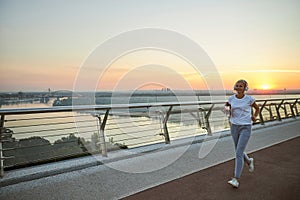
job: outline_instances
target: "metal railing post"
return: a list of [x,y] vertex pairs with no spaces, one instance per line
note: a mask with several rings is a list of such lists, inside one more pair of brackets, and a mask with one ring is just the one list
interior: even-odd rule
[[[294,103],[291,105],[291,109],[295,118],[299,115],[297,107],[298,99],[296,99]],[[296,114],[294,111],[295,108]]]
[[283,107],[285,115],[285,118],[288,118],[290,116],[288,114],[286,105],[290,103],[286,102],[282,105],[285,105]]
[[202,109],[203,108],[198,108],[196,114],[198,115],[196,115],[192,113],[189,114],[194,117],[197,121],[198,123],[198,125],[201,129],[203,126],[202,125],[202,121],[200,116],[202,115],[198,114],[203,112]]
[[4,162],[3,149],[2,138],[2,134],[4,130],[4,125],[5,115],[1,115],[0,128],[0,177],[3,177],[4,175]]
[[265,108],[269,113],[270,120],[273,120],[274,118],[272,110],[272,105],[270,104],[269,103],[268,108],[266,106]]
[[293,109],[293,106],[290,102],[289,104],[290,108],[292,117],[295,118],[296,118],[296,117],[295,113]]
[[215,104],[212,104],[212,105],[209,109],[207,114],[205,116],[206,129],[209,136],[212,136],[212,133],[209,121],[209,118],[211,114],[213,108]]
[[163,121],[163,126],[165,141],[166,144],[170,144],[170,139],[168,131],[167,122],[169,118],[171,111],[173,107],[174,106],[170,106],[170,108],[169,108]]
[[265,125],[264,124],[263,114],[262,113],[265,106],[267,102],[268,101],[264,101],[264,102],[260,109],[259,114],[260,121],[261,125]]
[[102,122],[101,123],[101,119],[100,115],[95,116],[98,118],[98,122],[100,127],[99,133],[100,143],[101,152],[102,156],[107,157],[107,149],[106,144],[104,131],[108,116],[109,112],[109,109],[107,109]]
[[278,120],[281,121],[282,121],[281,114],[280,116],[280,111],[279,111],[281,107],[282,103],[283,105],[284,100],[282,100],[279,104],[278,106],[274,106],[276,107],[276,111],[278,116]]

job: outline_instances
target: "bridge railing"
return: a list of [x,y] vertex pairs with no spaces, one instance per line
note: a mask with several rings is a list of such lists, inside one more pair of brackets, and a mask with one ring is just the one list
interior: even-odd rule
[[[108,157],[108,152],[119,149],[130,148],[157,143],[164,143],[169,144],[174,140],[203,134],[212,135],[215,131],[227,129],[229,128],[228,118],[224,115],[224,101],[216,101],[210,102],[197,101],[193,102],[140,103],[139,104],[94,106],[68,106],[45,108],[0,109],[0,125],[0,164],[1,176],[3,176],[5,171],[14,168],[54,161],[93,154],[101,154]],[[293,98],[289,99],[276,99],[256,100],[260,108],[260,113],[258,119],[254,124],[264,124],[267,122],[300,116],[300,103],[299,98]]]

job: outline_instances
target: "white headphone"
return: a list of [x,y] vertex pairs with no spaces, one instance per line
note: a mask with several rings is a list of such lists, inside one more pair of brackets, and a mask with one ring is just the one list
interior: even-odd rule
[[245,89],[244,87],[245,91],[248,91],[248,85],[247,81],[246,81],[242,79],[240,80],[239,80],[236,82],[234,86],[234,90],[237,90],[236,83],[241,82],[245,85]]

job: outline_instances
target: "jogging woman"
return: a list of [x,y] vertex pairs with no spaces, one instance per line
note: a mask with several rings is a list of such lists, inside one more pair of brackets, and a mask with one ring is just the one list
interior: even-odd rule
[[[259,107],[256,103],[254,98],[249,95],[244,94],[248,89],[248,83],[244,80],[239,80],[235,83],[234,88],[236,94],[230,97],[229,97],[228,101],[225,105],[230,107],[230,128],[232,137],[234,142],[236,155],[235,161],[235,165],[234,176],[228,183],[237,189],[239,186],[239,180],[241,176],[244,164],[244,160],[248,164],[250,173],[254,171],[254,158],[249,158],[245,152],[245,150],[251,134],[252,122],[255,122],[257,117],[259,113]],[[252,106],[256,110],[252,114]]]

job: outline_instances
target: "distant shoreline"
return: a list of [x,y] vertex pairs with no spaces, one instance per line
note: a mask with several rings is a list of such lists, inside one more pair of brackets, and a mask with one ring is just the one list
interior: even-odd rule
[[[107,90],[99,91],[78,91],[74,92],[70,90],[61,90],[48,92],[44,91],[21,91],[1,92],[0,90],[0,97],[9,96],[33,95],[39,95],[37,94],[44,95],[51,94],[64,95],[68,96],[71,94],[89,94],[93,93],[100,94],[121,94],[119,95],[126,94],[132,94],[136,95],[147,94],[172,94],[170,93],[177,94],[187,94],[192,95],[190,94],[203,95],[216,95],[231,94],[235,93],[231,90],[174,90],[168,89],[170,90],[138,90],[132,91],[134,90],[111,91]],[[255,90],[250,90],[246,93],[253,95],[257,95],[280,94],[300,94],[300,89],[274,90],[265,90],[253,89]]]

